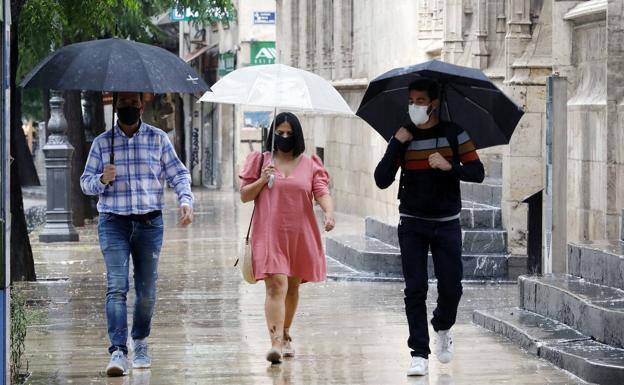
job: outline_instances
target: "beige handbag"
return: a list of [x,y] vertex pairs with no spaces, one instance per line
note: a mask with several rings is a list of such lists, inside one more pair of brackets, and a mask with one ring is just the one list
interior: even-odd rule
[[[251,237],[250,238],[251,220],[250,222],[250,226],[246,236],[242,243],[242,246],[237,260],[234,266],[238,265],[242,276],[244,280],[248,283],[253,284],[257,283],[254,273],[253,268],[252,258]],[[254,209],[255,212],[255,206]],[[253,219],[253,213],[252,216]]]
[[[253,209],[247,233],[245,238],[243,239],[242,246],[239,252],[239,256],[234,265],[239,267],[242,276],[244,280],[248,283],[253,284],[257,283],[254,273],[253,268],[252,255],[251,238],[250,234],[253,220],[254,213],[256,208],[254,203],[254,209]],[[262,167],[264,160],[264,155],[262,155],[262,160],[260,163],[260,176],[261,178]]]

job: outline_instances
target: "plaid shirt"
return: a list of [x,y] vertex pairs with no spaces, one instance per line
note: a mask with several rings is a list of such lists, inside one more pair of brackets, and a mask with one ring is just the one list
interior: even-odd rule
[[114,129],[114,163],[116,167],[116,177],[112,185],[103,185],[100,180],[105,165],[109,164],[111,143],[111,130],[104,132],[95,139],[92,145],[83,174],[80,179],[81,187],[86,195],[100,195],[97,208],[100,213],[111,213],[123,215],[142,214],[157,210],[162,210],[164,206],[164,187],[163,176],[174,188],[181,205],[192,205],[193,199],[190,184],[190,174],[178,158],[166,132],[142,122],[138,131],[130,138],[116,125]]

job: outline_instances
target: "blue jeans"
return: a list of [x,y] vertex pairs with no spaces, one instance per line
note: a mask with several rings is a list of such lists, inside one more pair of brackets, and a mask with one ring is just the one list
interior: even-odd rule
[[163,239],[163,220],[161,215],[151,219],[141,221],[101,212],[99,219],[98,230],[100,246],[106,263],[107,274],[106,311],[110,343],[109,354],[119,349],[127,355],[128,349],[126,344],[128,335],[126,298],[129,287],[129,258],[132,254],[136,297],[131,335],[133,339],[143,339],[150,335],[151,323],[156,297],[156,287],[158,262]]
[[403,273],[405,280],[405,307],[410,334],[407,345],[412,349],[411,355],[427,358],[430,353],[426,304],[428,285],[428,253],[431,248],[435,275],[437,279],[438,299],[431,323],[435,331],[450,329],[455,324],[458,306],[462,295],[462,285],[461,281],[463,276],[462,255],[462,233],[459,219],[443,222],[439,222],[403,217],[399,223],[398,232],[402,262]]

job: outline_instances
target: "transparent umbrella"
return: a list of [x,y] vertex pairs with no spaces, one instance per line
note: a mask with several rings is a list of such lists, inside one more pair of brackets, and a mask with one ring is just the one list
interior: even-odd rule
[[[272,64],[246,67],[236,70],[225,76],[212,86],[210,91],[206,92],[200,99],[201,102],[208,102],[243,105],[273,108],[275,117],[278,110],[290,110],[311,112],[323,114],[333,114],[353,116],[353,112],[346,102],[330,82],[317,75],[307,71],[281,64]],[[272,187],[272,178],[268,185]]]

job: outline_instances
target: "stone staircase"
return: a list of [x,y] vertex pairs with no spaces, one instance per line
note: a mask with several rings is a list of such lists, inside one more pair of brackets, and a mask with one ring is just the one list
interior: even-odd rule
[[531,353],[543,358],[587,381],[598,384],[624,384],[624,233],[622,239],[614,242],[602,241],[573,244],[568,245],[568,274],[561,274],[519,277],[519,307],[501,309],[494,311],[476,311],[473,315],[473,321],[478,325],[509,338]]
[[[500,205],[502,192],[502,183],[500,177],[500,162],[489,168],[493,177],[489,176],[483,184],[461,183],[463,203],[460,219],[462,225],[463,241],[464,278],[474,280],[494,279],[499,280],[513,279],[526,272],[526,257],[510,256],[507,251],[507,232],[503,229]],[[328,256],[357,271],[376,277],[402,277],[400,252],[396,224],[389,224],[372,217],[366,217],[365,222],[365,234],[355,234],[336,236],[328,236],[326,240],[326,252]],[[433,263],[429,260],[429,276],[433,278]]]

